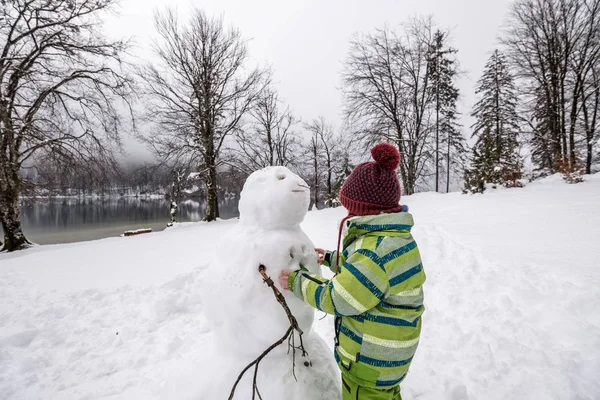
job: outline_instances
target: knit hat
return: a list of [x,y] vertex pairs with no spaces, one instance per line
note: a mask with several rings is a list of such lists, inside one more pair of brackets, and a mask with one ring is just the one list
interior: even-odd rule
[[396,172],[400,162],[400,154],[394,146],[382,142],[371,149],[372,158],[376,161],[359,164],[346,180],[340,192],[340,203],[348,210],[349,214],[357,216],[376,215],[382,213],[393,213],[401,211],[403,207],[399,205],[401,194],[400,186]]

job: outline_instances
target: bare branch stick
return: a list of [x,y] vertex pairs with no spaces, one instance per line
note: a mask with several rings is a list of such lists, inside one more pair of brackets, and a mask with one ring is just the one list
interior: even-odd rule
[[[241,379],[246,372],[253,366],[257,369],[260,362],[267,354],[275,348],[283,343],[293,332],[293,328],[290,326],[283,337],[274,343],[268,348],[257,358],[244,368],[238,377],[233,387],[228,399],[233,400],[236,388]],[[255,372],[254,381],[254,389],[256,389],[256,374]],[[253,398],[254,400],[254,393]]]
[[[261,264],[258,269],[264,281],[272,290],[277,300],[285,311],[290,322],[290,326],[283,337],[278,340],[270,346],[260,355],[243,369],[233,386],[228,399],[233,400],[237,386],[246,372],[254,365],[253,388],[252,400],[255,400],[257,394],[260,400],[263,400],[258,389],[257,382],[258,369],[260,361],[275,348],[283,343],[287,338],[289,347],[292,351],[293,357],[293,369],[295,379],[295,353],[296,349],[301,350],[303,358],[308,354],[304,348],[302,339],[303,331],[301,330],[295,317],[290,310],[284,297],[274,284],[273,280],[266,274],[266,267]],[[298,332],[300,340],[300,346],[296,347],[294,344],[294,331]]]

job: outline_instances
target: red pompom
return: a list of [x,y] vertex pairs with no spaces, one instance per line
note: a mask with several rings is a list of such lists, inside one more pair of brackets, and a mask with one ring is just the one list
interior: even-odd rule
[[382,168],[387,170],[394,171],[398,168],[400,161],[400,154],[396,147],[387,143],[382,143],[377,145],[371,149],[371,153],[373,158]]

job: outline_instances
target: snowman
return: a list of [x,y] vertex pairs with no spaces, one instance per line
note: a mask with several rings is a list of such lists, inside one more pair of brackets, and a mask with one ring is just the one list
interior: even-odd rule
[[[244,367],[284,335],[290,325],[287,315],[275,298],[272,291],[263,281],[258,269],[260,265],[266,266],[266,274],[276,281],[282,270],[296,270],[302,267],[312,273],[321,274],[313,244],[300,227],[309,207],[310,189],[304,181],[285,167],[269,167],[252,173],[245,183],[239,205],[240,221],[223,239],[212,268],[220,271],[206,278],[203,301],[206,316],[214,327],[214,341],[210,347],[214,354],[205,357],[215,363],[214,374],[203,386],[196,398],[215,400],[227,399],[233,384]],[[288,291],[279,288],[303,332],[303,343],[308,355],[304,356],[296,350],[295,361],[286,341],[268,354],[260,363],[257,379],[258,387],[263,400],[335,400],[340,398],[340,377],[331,350],[318,335],[311,330],[315,311]],[[234,399],[252,399],[252,375],[255,370],[251,369],[239,383]],[[295,345],[300,343],[296,332]]]

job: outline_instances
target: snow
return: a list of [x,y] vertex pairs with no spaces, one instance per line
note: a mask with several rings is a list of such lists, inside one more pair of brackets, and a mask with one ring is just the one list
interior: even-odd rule
[[[404,399],[600,399],[600,295],[600,249],[597,242],[600,235],[600,173],[580,184],[568,185],[558,176],[533,183],[525,188],[491,191],[483,195],[438,194],[426,193],[403,198],[416,220],[414,235],[420,247],[427,275],[424,323],[421,345],[402,389]],[[129,399],[190,398],[201,379],[220,378],[230,362],[246,363],[248,355],[235,360],[215,355],[227,353],[213,347],[217,329],[207,316],[203,287],[215,281],[215,267],[210,261],[222,238],[239,223],[235,220],[212,223],[178,224],[162,233],[73,244],[36,247],[17,254],[0,254],[0,399]],[[317,247],[332,248],[336,245],[337,225],[344,215],[343,209],[310,211],[301,226]],[[324,339],[330,356],[333,339],[332,318],[314,319],[313,331]],[[259,382],[264,400],[281,398],[271,396],[269,380]],[[300,386],[290,380],[287,394]],[[222,265],[221,277],[234,275]],[[275,369],[266,358],[264,369]]]
[[304,218],[307,212],[310,201],[310,188],[302,179],[284,167],[269,167],[249,175],[240,198],[239,208],[242,224],[250,226],[260,226],[272,229],[285,228],[299,224]]

